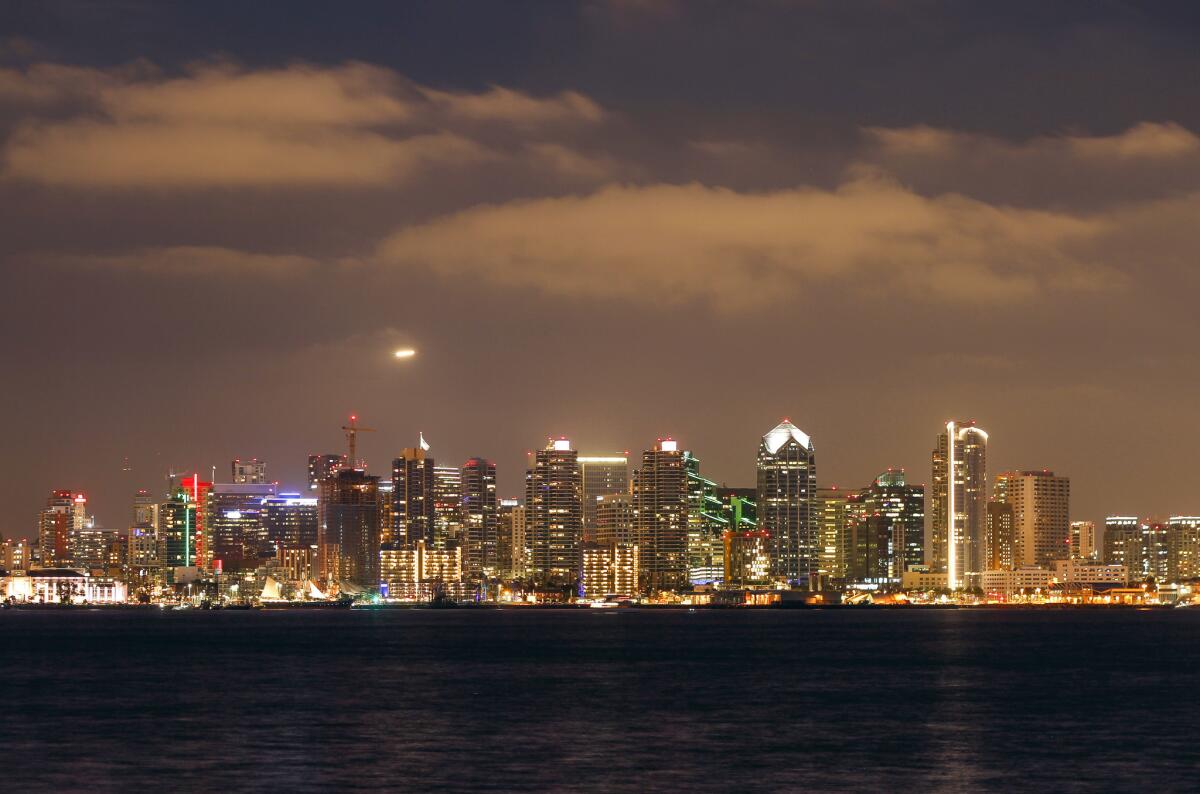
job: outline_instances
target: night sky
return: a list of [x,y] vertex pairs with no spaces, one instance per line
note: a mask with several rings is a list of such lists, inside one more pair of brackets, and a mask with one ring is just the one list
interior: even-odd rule
[[[991,433],[989,469],[1049,468],[1072,477],[1072,515],[1200,513],[1196,468],[1200,319],[1200,5],[1189,2],[672,2],[188,3],[6,1],[0,11],[0,414],[4,418],[0,534],[29,537],[51,488],[83,489],[103,526],[125,527],[133,488],[163,489],[168,468],[226,469],[233,456],[265,458],[273,478],[299,488],[306,454],[345,449],[339,427],[352,411],[374,429],[359,445],[376,474],[423,430],[440,464],[482,454],[498,462],[502,496],[520,494],[526,451],[564,433],[584,452],[635,452],[670,434],[701,458],[706,475],[733,485],[752,485],[758,438],[785,415],[814,437],[821,485],[861,486],[891,465],[926,483],[935,434],[948,418],[974,418]],[[420,350],[409,362],[390,357],[402,345]]]

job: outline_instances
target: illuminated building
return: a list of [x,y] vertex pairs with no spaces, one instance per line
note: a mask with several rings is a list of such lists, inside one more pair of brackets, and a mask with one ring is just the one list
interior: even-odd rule
[[627,493],[621,493],[598,497],[593,528],[595,541],[601,543],[637,543],[637,518],[632,495]]
[[923,485],[907,485],[904,469],[889,469],[861,492],[861,520],[852,522],[853,531],[847,576],[850,580],[882,584],[898,584],[908,567],[922,565],[924,557],[924,508],[925,494]]
[[1009,503],[998,501],[988,501],[986,508],[986,521],[985,528],[983,570],[1008,570],[1014,567],[1016,559],[1016,542],[1013,506]]
[[155,499],[147,489],[138,489],[134,496],[132,510],[132,525],[142,527],[157,527],[157,503]]
[[530,549],[530,573],[538,584],[554,586],[574,585],[579,567],[579,548],[582,538],[582,511],[577,452],[571,448],[569,439],[550,439],[546,447],[535,452],[533,467],[526,473],[526,540]]
[[1200,516],[1171,516],[1166,523],[1168,555],[1167,574],[1167,582],[1179,583],[1200,578]]
[[25,576],[9,576],[0,581],[0,599],[11,599],[18,602],[37,603],[104,604],[123,603],[127,598],[127,589],[124,583],[111,577],[103,576],[96,577],[80,570],[60,568],[47,568],[29,571]]
[[274,557],[274,548],[268,548],[266,528],[262,519],[262,504],[276,495],[276,485],[264,482],[214,483],[209,491],[206,512],[209,517],[213,565],[224,571],[252,570],[258,566],[260,556]]
[[1124,565],[1109,565],[1097,563],[1078,558],[1054,560],[1053,564],[1054,579],[1062,584],[1084,585],[1122,585],[1128,583],[1128,572]]
[[844,581],[848,577],[851,566],[851,558],[857,531],[855,524],[859,518],[857,505],[861,503],[861,497],[858,491],[831,486],[817,489],[815,499],[818,512],[818,527],[821,550],[821,571],[836,581]]
[[935,571],[947,571],[949,588],[961,588],[965,574],[979,571],[982,566],[982,547],[986,524],[987,479],[986,456],[988,434],[971,422],[952,420],[938,436],[932,454],[932,480],[930,500],[930,538],[926,561]]
[[943,572],[937,572],[929,571],[927,565],[920,568],[912,569],[903,573],[901,580],[901,588],[905,590],[917,590],[922,591],[947,589],[947,574]]
[[1098,548],[1095,522],[1089,521],[1072,521],[1070,525],[1070,536],[1069,540],[1070,556],[1083,559],[1098,559]]
[[267,484],[266,463],[255,459],[247,462],[236,458],[231,464],[231,476],[233,484]]
[[378,495],[380,518],[381,544],[391,544],[396,542],[395,534],[396,526],[394,507],[394,489],[391,480],[380,480],[378,487]]
[[1144,575],[1148,578],[1153,578],[1156,583],[1166,583],[1171,580],[1170,561],[1170,533],[1168,525],[1164,522],[1151,520],[1146,522],[1141,525],[1143,535]]
[[434,541],[435,513],[435,488],[434,462],[422,445],[415,448],[405,448],[399,457],[393,460],[392,481],[393,516],[394,524],[392,535],[393,543],[412,543],[422,539],[431,545]]
[[639,558],[639,550],[636,544],[585,542],[581,544],[581,570],[579,578],[579,596],[588,599],[596,599],[615,594],[631,595],[638,592]]
[[381,593],[390,599],[414,601],[425,601],[441,594],[460,599],[467,593],[462,578],[461,548],[457,547],[438,549],[430,547],[421,539],[413,543],[402,546],[392,545],[380,550]]
[[1131,581],[1140,581],[1145,578],[1147,570],[1145,542],[1142,523],[1137,516],[1108,516],[1105,520],[1105,525],[1103,541],[1104,547],[1103,559],[1106,564],[1124,566],[1127,570]]
[[1013,507],[1014,537],[1014,567],[1049,566],[1053,560],[1070,556],[1069,478],[1057,475],[1048,470],[1007,471],[996,478],[1003,485],[997,488],[997,495]]
[[319,489],[321,481],[328,478],[345,464],[345,456],[340,454],[309,455],[307,465],[309,489],[315,491]]
[[582,516],[583,533],[586,540],[595,540],[596,505],[598,498],[615,494],[624,494],[629,492],[628,457],[623,455],[598,456],[590,455],[580,455],[577,459],[579,466],[583,509]]
[[764,530],[738,531],[728,530],[723,534],[724,556],[724,585],[728,588],[739,588],[758,585],[764,585],[770,582],[772,577],[771,543],[769,533]]
[[208,495],[212,487],[212,482],[201,481],[197,473],[179,480],[179,489],[185,493],[188,500],[195,505],[194,550],[195,566],[207,570],[211,567],[212,555],[210,528],[210,517],[208,503]]
[[632,490],[637,524],[637,543],[639,547],[641,568],[641,583],[648,592],[684,590],[688,588],[688,478],[684,463],[684,454],[673,439],[660,440],[650,449],[643,452],[641,467],[634,473]]
[[281,493],[262,499],[260,516],[266,543],[277,551],[281,549],[306,549],[318,545],[318,498],[305,498],[295,493]]
[[130,529],[126,550],[125,571],[124,576],[127,583],[136,587],[147,588],[158,578],[162,571],[163,563],[160,555],[162,551],[154,529],[140,526],[136,526]]
[[25,539],[18,540],[9,538],[0,543],[0,569],[10,572],[17,571],[24,571],[30,567],[31,559],[31,551],[29,542]]
[[525,577],[528,552],[526,538],[526,510],[516,499],[502,499],[499,503],[497,522],[497,576],[506,579]]
[[466,577],[472,580],[496,576],[498,568],[498,509],[496,487],[496,465],[490,461],[474,456],[464,464],[461,470],[461,514],[464,522],[463,541],[463,570]]
[[434,540],[437,547],[444,548],[451,544],[461,544],[463,538],[464,520],[462,509],[462,472],[458,467],[434,466],[433,506],[434,514]]
[[278,548],[276,557],[277,563],[290,581],[303,581],[319,577],[319,550],[317,544],[305,547],[282,547]]
[[724,513],[724,505],[719,497],[716,483],[700,475],[700,460],[686,450],[683,454],[687,483],[687,552],[688,580],[692,585],[717,583],[724,579],[724,555],[723,532],[728,526],[728,520]]
[[318,509],[319,532],[318,537],[320,575],[329,584],[338,583],[344,590],[347,583],[359,588],[374,590],[379,586],[380,542],[378,495],[378,477],[367,475],[363,469],[340,469],[333,476],[321,481]]
[[87,523],[87,499],[83,494],[67,490],[55,490],[49,495],[45,508],[41,511],[39,519],[39,552],[38,561],[42,567],[59,567],[73,564],[70,546],[70,534],[72,530],[83,529]]
[[762,437],[757,460],[757,504],[759,527],[768,533],[771,553],[772,575],[790,582],[806,582],[821,569],[822,546],[819,531],[819,514],[816,493],[816,474],[815,451],[810,437],[786,419]]
[[113,576],[119,575],[122,562],[122,545],[121,533],[114,529],[95,528],[89,525],[79,529],[72,529],[69,536],[70,556],[74,567]]
[[160,504],[158,512],[159,524],[157,533],[161,548],[160,557],[169,574],[173,575],[175,569],[200,567],[197,549],[197,503],[192,500],[188,492],[178,488],[171,499]]
[[980,585],[987,596],[1001,600],[1011,600],[1014,596],[1031,594],[1035,591],[1044,591],[1051,585],[1052,575],[1048,569],[1037,567],[1022,567],[1012,570],[985,570],[980,573]]

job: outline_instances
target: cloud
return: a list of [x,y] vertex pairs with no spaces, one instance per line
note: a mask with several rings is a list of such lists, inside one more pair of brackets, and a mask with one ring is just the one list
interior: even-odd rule
[[[417,85],[392,70],[355,62],[331,68],[298,63],[284,68],[250,70],[226,63],[193,66],[184,76],[168,77],[144,61],[111,71],[40,63],[21,70],[0,70],[0,106],[16,116],[3,150],[3,173],[6,178],[59,186],[127,188],[193,188],[264,186],[351,186],[401,184],[432,168],[456,169],[488,162],[510,162],[577,179],[585,172],[595,179],[603,162],[572,151],[568,143],[554,138],[559,128],[600,123],[606,115],[593,101],[573,91],[541,98],[495,85],[479,94],[445,92]],[[523,138],[520,147],[505,141],[506,127]]]
[[308,257],[296,255],[256,253],[215,246],[172,246],[145,248],[118,254],[88,255],[44,255],[41,261],[62,265],[95,269],[99,268],[132,271],[161,276],[200,276],[217,275],[247,277],[289,277],[304,274],[318,267],[318,262]]
[[470,209],[396,232],[379,246],[378,259],[394,266],[426,266],[448,276],[479,275],[498,283],[536,288],[556,295],[619,297],[654,304],[703,299],[721,308],[742,309],[804,295],[805,286],[840,286],[884,300],[959,301],[970,305],[1003,304],[1035,299],[1052,291],[1101,291],[1120,281],[1119,273],[1087,258],[1086,248],[1107,230],[1105,220],[1049,212],[997,207],[955,194],[928,199],[886,180],[861,178],[833,190],[802,188],[766,193],[746,193],[700,185],[610,186],[588,196],[538,199]]

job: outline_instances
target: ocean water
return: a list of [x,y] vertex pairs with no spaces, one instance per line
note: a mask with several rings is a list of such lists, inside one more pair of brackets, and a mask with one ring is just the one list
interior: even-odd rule
[[1200,610],[1148,611],[842,610],[815,611],[471,610],[192,612],[124,611],[0,611],[0,776],[3,790],[252,790],[282,792],[345,789],[541,791],[1194,791],[1200,788]]

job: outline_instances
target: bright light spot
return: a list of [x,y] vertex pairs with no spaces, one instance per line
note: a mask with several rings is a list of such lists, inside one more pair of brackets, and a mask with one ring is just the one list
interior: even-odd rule
[[409,348],[399,349],[394,352],[394,358],[401,359],[410,358],[416,355],[416,350]]

